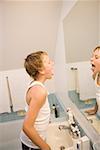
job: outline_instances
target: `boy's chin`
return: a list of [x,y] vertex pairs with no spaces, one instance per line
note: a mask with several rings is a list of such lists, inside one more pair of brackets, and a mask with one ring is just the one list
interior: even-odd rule
[[91,69],[93,73],[93,74],[98,72],[96,69],[96,67],[92,67]]
[[96,71],[95,69],[93,72],[93,75],[98,73],[97,69]]
[[96,74],[96,72],[94,68],[90,69],[92,70],[92,75]]
[[94,67],[93,69],[92,67],[91,69],[94,74],[95,70]]

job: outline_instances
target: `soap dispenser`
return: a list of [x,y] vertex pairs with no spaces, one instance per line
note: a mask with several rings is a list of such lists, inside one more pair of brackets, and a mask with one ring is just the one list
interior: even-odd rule
[[58,109],[57,109],[55,104],[53,104],[52,108],[52,112],[54,115],[56,119],[57,117],[58,119],[59,115]]
[[72,112],[70,107],[69,109],[68,107],[67,111],[68,115],[68,121],[70,125],[76,123],[74,121],[74,117]]

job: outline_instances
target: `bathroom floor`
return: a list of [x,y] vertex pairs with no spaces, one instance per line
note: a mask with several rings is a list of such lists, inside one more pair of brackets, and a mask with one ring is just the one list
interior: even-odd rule
[[68,93],[70,98],[71,98],[72,102],[76,104],[76,105],[87,119],[89,120],[97,132],[100,134],[100,118],[97,117],[97,115],[88,115],[86,112],[85,114],[85,110],[86,110],[93,107],[94,105],[95,107],[96,100],[95,99],[91,99],[84,101],[80,100],[79,95],[80,94],[76,93],[73,89],[73,91],[69,91]]

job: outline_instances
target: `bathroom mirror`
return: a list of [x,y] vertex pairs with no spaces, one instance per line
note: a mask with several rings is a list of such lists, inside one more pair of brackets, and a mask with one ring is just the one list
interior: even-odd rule
[[[92,96],[90,98],[82,99],[80,97],[80,90],[87,88],[88,84],[87,80],[85,80],[90,78],[91,82],[91,84],[89,88],[87,89],[93,89],[94,87],[94,82],[92,79],[92,73],[90,63],[90,59],[92,52],[93,49],[98,45],[99,45],[100,37],[100,30],[99,26],[100,18],[100,1],[96,0],[97,1],[91,1],[87,0],[89,1],[77,1],[69,13],[64,19],[63,21],[64,37],[65,47],[66,63],[66,67],[68,79],[68,94],[73,103],[74,103],[91,123],[98,133],[100,134],[100,130],[99,128],[100,124],[100,120],[98,119],[96,115],[87,115],[87,113],[85,113],[85,109],[86,110],[93,107],[95,104],[95,91],[93,90],[94,92],[93,99]],[[80,89],[79,88],[77,84],[80,84],[76,82],[78,82],[78,78],[80,75],[78,77],[77,67],[80,66],[80,70],[82,70],[81,75],[81,82],[84,82],[85,87],[84,87]],[[90,67],[90,70],[88,70],[89,74],[88,73],[86,77],[86,69],[89,69],[89,68],[86,67],[89,66]],[[83,91],[82,91],[83,93],[85,92]]]

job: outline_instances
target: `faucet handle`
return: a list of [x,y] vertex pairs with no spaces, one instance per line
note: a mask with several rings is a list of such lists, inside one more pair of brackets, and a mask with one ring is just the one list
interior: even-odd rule
[[68,112],[72,110],[71,109],[69,106],[66,111]]
[[60,130],[65,129],[70,129],[70,127],[65,125],[59,125],[58,127]]
[[73,136],[76,137],[76,138],[81,136],[79,128],[76,124],[73,125],[72,123],[71,127],[71,131]]
[[70,124],[74,124],[75,123],[74,118],[74,116],[71,110],[71,108],[67,108],[68,118],[69,125]]

